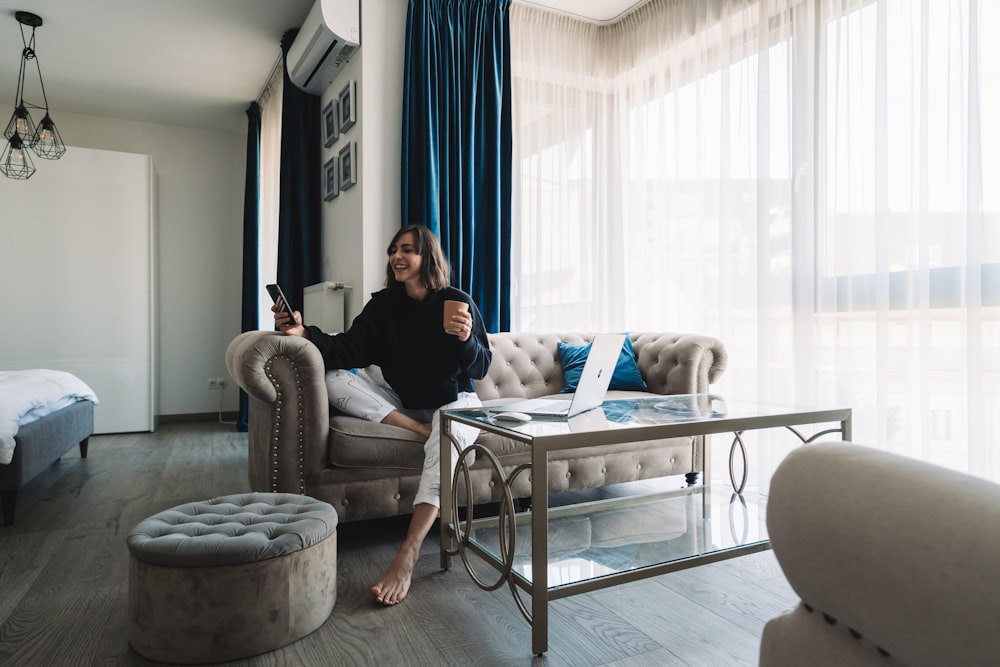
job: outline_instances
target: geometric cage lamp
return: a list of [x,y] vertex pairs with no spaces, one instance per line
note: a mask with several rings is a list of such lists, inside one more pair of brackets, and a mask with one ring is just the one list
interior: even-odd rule
[[[24,11],[17,11],[14,16],[21,25],[22,42],[24,47],[21,56],[14,111],[3,132],[6,142],[0,154],[0,171],[9,178],[23,180],[31,177],[36,170],[28,150],[29,149],[39,158],[52,160],[61,158],[67,150],[58,129],[50,115],[39,63],[35,49],[35,29],[44,23],[38,15]],[[26,101],[24,97],[27,70],[29,61],[34,61],[44,105],[39,106]],[[44,110],[44,115],[36,125],[28,109]],[[26,38],[24,26],[31,27],[30,39]]]

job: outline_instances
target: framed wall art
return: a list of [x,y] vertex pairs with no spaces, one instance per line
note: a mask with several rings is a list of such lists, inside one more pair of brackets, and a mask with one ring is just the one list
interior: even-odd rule
[[331,100],[324,108],[321,115],[322,130],[324,146],[329,147],[334,143],[339,136],[339,122],[337,110],[337,100]]
[[339,153],[339,187],[342,191],[348,189],[357,183],[357,155],[356,142],[351,141]]
[[339,130],[342,132],[352,127],[356,121],[356,97],[355,93],[356,85],[354,80],[350,80],[344,87],[339,94],[338,100],[339,110]]
[[338,196],[339,192],[338,170],[339,156],[334,156],[327,161],[324,165],[323,172],[323,184],[324,200],[329,201]]

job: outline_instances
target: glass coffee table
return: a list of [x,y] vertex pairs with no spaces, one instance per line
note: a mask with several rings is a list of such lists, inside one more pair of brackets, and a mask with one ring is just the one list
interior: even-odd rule
[[[708,393],[606,401],[600,408],[573,418],[538,418],[519,424],[495,420],[488,409],[444,410],[441,414],[441,566],[446,570],[457,555],[475,582],[486,591],[507,586],[532,630],[532,653],[543,654],[548,648],[548,602],[573,595],[770,549],[766,526],[766,489],[747,487],[749,464],[743,434],[758,429],[786,429],[803,445],[835,433],[837,440],[851,440],[851,408],[822,409],[729,401]],[[547,474],[531,475],[532,470],[547,470],[549,452],[675,437],[731,433],[728,483],[713,485],[706,466],[705,484],[690,485],[637,482],[602,489],[600,493],[565,492],[549,496]],[[474,518],[470,509],[459,519],[459,484],[471,489],[469,466],[473,457],[487,458],[504,485],[496,516]],[[451,436],[452,423],[465,423],[528,445],[531,462],[507,471],[490,451],[476,443],[460,451]],[[530,509],[521,511],[510,489],[520,475],[530,476]],[[811,436],[800,433],[800,426],[820,427]],[[458,456],[454,478],[450,473],[454,456]]]

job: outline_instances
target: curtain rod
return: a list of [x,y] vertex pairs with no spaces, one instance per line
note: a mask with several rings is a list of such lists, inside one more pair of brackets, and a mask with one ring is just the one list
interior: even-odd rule
[[276,61],[266,78],[255,100],[259,104],[261,103],[261,99],[272,80],[277,69],[282,65],[283,59],[283,54],[279,51]]

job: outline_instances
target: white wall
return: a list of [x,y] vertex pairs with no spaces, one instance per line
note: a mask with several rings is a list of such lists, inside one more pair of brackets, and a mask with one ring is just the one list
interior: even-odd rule
[[[157,338],[159,345],[159,375],[157,385],[160,415],[182,415],[218,412],[220,405],[220,393],[205,388],[208,377],[228,378],[224,354],[229,341],[240,332],[242,261],[242,228],[246,126],[228,133],[65,113],[53,111],[61,133],[71,150],[73,146],[151,155],[157,176],[159,310]],[[222,394],[223,410],[232,411],[238,408],[238,393],[232,380]],[[45,169],[45,161],[39,161],[38,169]]]
[[151,253],[155,233],[153,203],[154,175],[152,160],[148,155],[75,147],[58,161],[39,161],[43,166],[27,182],[0,178],[0,198],[4,208],[0,220],[0,263],[8,290],[7,309],[28,325],[0,327],[0,370],[42,368],[67,371],[81,378],[100,398],[93,417],[96,433],[108,433],[151,430],[155,423],[155,314],[154,309],[155,267]]
[[356,80],[358,122],[323,152],[323,164],[349,141],[358,142],[358,184],[323,205],[323,280],[343,282],[354,287],[346,295],[347,323],[357,315],[372,293],[384,286],[386,258],[385,250],[392,236],[400,227],[400,201],[403,71],[403,53],[405,41],[406,0],[364,0],[361,4],[361,48],[322,97],[322,105],[335,98],[348,80]]

